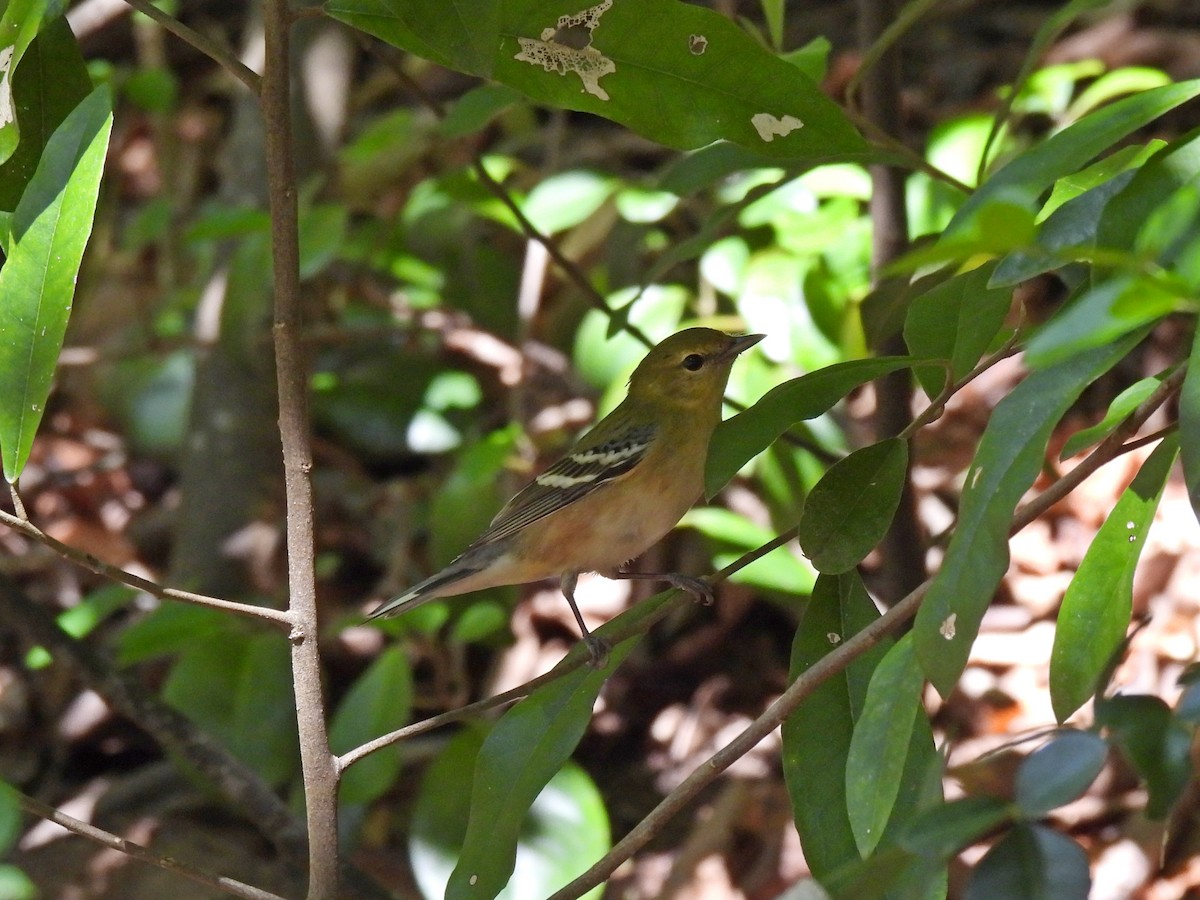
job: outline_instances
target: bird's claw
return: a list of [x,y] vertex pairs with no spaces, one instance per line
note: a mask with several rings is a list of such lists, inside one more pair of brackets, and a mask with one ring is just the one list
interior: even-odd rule
[[667,580],[672,586],[691,594],[696,602],[707,607],[715,603],[715,595],[712,586],[705,580],[687,575],[673,574]]
[[588,665],[594,669],[600,670],[607,666],[611,647],[610,643],[605,639],[596,635],[588,633],[582,639],[589,653],[590,657]]

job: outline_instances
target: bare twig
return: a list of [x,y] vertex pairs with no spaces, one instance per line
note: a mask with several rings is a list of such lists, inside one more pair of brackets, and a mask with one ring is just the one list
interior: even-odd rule
[[50,548],[62,556],[108,579],[137,589],[156,597],[187,602],[269,622],[287,629],[291,626],[291,614],[286,611],[223,599],[172,588],[168,588],[100,560],[93,555],[66,544],[47,534],[26,518],[22,518],[0,510],[0,522]]
[[285,483],[289,593],[292,622],[291,656],[309,843],[309,900],[332,900],[338,893],[337,768],[329,745],[321,680],[316,596],[314,523],[311,472],[313,463],[308,419],[307,374],[302,345],[302,318],[300,305],[298,215],[291,109],[290,44],[291,11],[286,0],[268,0],[263,5],[265,52],[261,99],[264,122],[274,281],[274,338]]
[[278,895],[225,876],[215,875],[172,858],[159,855],[142,845],[128,840],[73,817],[58,809],[18,791],[13,790],[19,805],[27,812],[58,825],[78,835],[142,861],[185,877],[204,885],[247,900],[285,900]]
[[258,94],[261,89],[261,77],[240,61],[226,48],[201,33],[190,28],[157,7],[149,0],[125,0],[129,5],[153,20],[167,30],[217,63],[253,93]]

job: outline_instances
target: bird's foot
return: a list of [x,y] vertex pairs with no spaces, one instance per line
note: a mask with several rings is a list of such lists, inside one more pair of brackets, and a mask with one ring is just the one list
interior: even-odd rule
[[715,595],[712,587],[705,579],[674,573],[663,575],[663,580],[675,587],[692,595],[695,601],[705,606],[712,606],[715,600]]
[[605,639],[589,632],[584,635],[582,639],[590,655],[589,666],[598,670],[607,666],[611,649],[610,643]]

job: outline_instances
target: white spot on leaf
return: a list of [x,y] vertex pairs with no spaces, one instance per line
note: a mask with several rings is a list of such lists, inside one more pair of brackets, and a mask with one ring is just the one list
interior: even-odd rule
[[517,37],[522,51],[514,56],[514,60],[540,66],[546,71],[565,75],[573,72],[580,77],[585,91],[602,100],[609,100],[609,94],[598,84],[601,78],[616,71],[615,63],[592,46],[592,34],[599,24],[601,16],[612,6],[613,0],[604,1],[579,13],[560,16],[553,27],[543,28],[539,39]]
[[840,643],[841,639],[840,635],[834,632],[829,632],[831,633],[827,633],[827,639],[829,643],[835,645]]
[[782,137],[802,127],[804,123],[799,119],[790,115],[778,117],[768,113],[757,113],[751,117],[751,123],[762,140],[769,143],[776,137]]
[[15,113],[12,94],[11,66],[15,48],[11,45],[0,51],[0,128],[15,121]]
[[689,51],[694,55],[703,55],[707,48],[708,39],[702,34],[691,34],[689,37]]
[[941,624],[939,628],[939,632],[944,639],[948,640],[953,640],[956,634],[956,614],[951,613]]

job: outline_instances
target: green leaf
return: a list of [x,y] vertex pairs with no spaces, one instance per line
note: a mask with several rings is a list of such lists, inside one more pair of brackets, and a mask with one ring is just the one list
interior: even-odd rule
[[41,895],[38,888],[26,874],[14,865],[4,864],[0,866],[0,895],[8,900],[37,900]]
[[1166,376],[1168,371],[1157,375],[1139,380],[1118,394],[1112,401],[1103,419],[1097,424],[1080,430],[1071,435],[1064,444],[1059,455],[1059,460],[1064,460],[1085,448],[1094,445],[1105,438],[1141,404],[1146,401]]
[[987,796],[970,796],[931,807],[918,814],[904,830],[900,838],[900,846],[911,853],[948,860],[1012,817],[1010,804],[999,798]]
[[[572,753],[590,721],[595,700],[605,680],[637,643],[638,638],[630,638],[613,648],[605,669],[582,666],[564,677],[540,687],[504,715],[485,740],[476,765],[471,796],[471,810],[462,851],[445,891],[447,900],[459,898],[491,898],[497,896],[512,876],[523,823],[533,802]],[[580,870],[587,864],[580,859]]]
[[643,0],[635,5],[602,1],[589,8],[571,0],[508,0],[459,0],[449,16],[442,0],[328,0],[324,8],[329,15],[439,64],[517,88],[539,103],[597,114],[620,123],[653,140],[680,149],[696,148],[724,138],[773,156],[815,160],[864,154],[868,147],[839,108],[796,67],[774,55],[729,19],[710,10],[672,0]]
[[[772,540],[777,534],[773,530],[753,523],[743,516],[721,507],[705,506],[691,509],[680,522],[681,526],[695,528],[719,546],[713,549],[717,569]],[[774,550],[731,575],[731,581],[765,589],[802,595],[811,593],[817,574],[793,547],[785,545]]]
[[10,252],[0,272],[0,440],[5,478],[14,483],[23,468],[43,413],[71,307],[77,275],[92,224],[112,120],[110,93],[105,86],[96,90],[73,111],[54,132],[13,216]]
[[20,138],[19,123],[12,93],[9,89],[24,54],[40,29],[49,4],[47,0],[8,0],[0,18],[0,83],[6,88],[0,92],[0,162],[8,160],[17,146]]
[[[113,612],[129,605],[134,595],[134,590],[126,586],[109,583],[91,592],[82,600],[55,617],[59,627],[74,638],[83,638]],[[26,656],[25,665],[31,670],[42,668],[51,663],[52,657],[42,646],[32,647]]]
[[1163,318],[1177,308],[1179,300],[1175,295],[1143,279],[1118,276],[1102,282],[1079,297],[1043,327],[1028,343],[1025,357],[1032,367],[1042,367],[1052,365],[1084,350],[1110,343],[1135,329]]
[[612,194],[616,186],[612,180],[593,172],[583,171],[568,171],[545,178],[530,192],[523,205],[523,211],[538,230],[546,234],[553,234],[576,226],[592,215]]
[[1167,145],[1138,170],[1128,185],[1105,206],[1097,227],[1096,243],[1102,247],[1123,250],[1132,250],[1139,231],[1144,223],[1165,200],[1179,189],[1195,181],[1200,175],[1200,130],[1194,130],[1187,135]]
[[[995,265],[990,263],[935,285],[912,300],[904,324],[904,338],[911,354],[925,359],[950,361],[952,376],[956,381],[970,372],[988,349],[1003,324],[1012,302],[1012,291],[988,287]],[[932,367],[917,367],[914,373],[928,395],[935,398],[946,385],[946,372]]]
[[1096,702],[1096,724],[1110,730],[1113,739],[1145,782],[1149,795],[1146,812],[1151,819],[1160,819],[1166,815],[1187,786],[1192,774],[1191,756],[1192,728],[1172,717],[1170,708],[1159,697],[1119,695]]
[[818,571],[835,574],[851,570],[881,541],[893,518],[906,480],[908,452],[907,441],[891,438],[860,449],[834,464],[814,487],[805,503],[799,526],[799,539],[802,549]]
[[[886,651],[884,646],[877,646],[819,685],[783,724],[783,768],[806,861],[814,875],[823,881],[841,867],[860,859],[847,811],[846,764],[856,719],[861,715],[871,675]],[[794,680],[829,653],[880,616],[856,571],[837,576],[822,575],[818,579],[792,645],[790,678]]]
[[8,782],[0,779],[0,853],[6,854],[20,836],[22,823],[22,815],[16,792]]
[[878,844],[892,813],[900,789],[915,720],[921,704],[922,674],[914,653],[911,633],[898,640],[880,662],[872,675],[862,713],[855,726],[846,765],[846,796],[850,821],[857,847],[863,856],[870,855]]
[[[508,900],[546,896],[579,874],[586,861],[601,857],[610,847],[608,820],[602,798],[586,772],[570,762],[551,778],[534,802],[522,827],[513,877],[499,896]],[[484,739],[484,730],[476,725],[456,735],[432,763],[422,781],[409,831],[410,858],[417,883],[425,897],[442,897],[464,840],[470,811],[472,768]],[[604,889],[599,886],[583,896],[598,897]]]
[[[410,720],[412,704],[412,673],[404,647],[394,646],[381,653],[355,682],[339,705],[330,725],[329,738],[331,748],[335,753],[342,754],[366,742],[405,725]],[[339,802],[346,804],[368,804],[389,790],[401,771],[402,757],[400,744],[392,744],[365,757],[342,774],[339,787]]]
[[1108,744],[1092,732],[1068,730],[1060,733],[1025,759],[1018,770],[1016,781],[1016,801],[1023,815],[1031,819],[1038,819],[1082,796],[1104,767],[1108,753]]
[[1024,900],[1087,900],[1091,883],[1087,856],[1077,843],[1062,834],[1040,825],[1018,825],[989,850],[973,871],[965,893],[965,900],[997,900],[1001,898],[1020,898]]
[[479,131],[501,114],[505,110],[521,99],[520,94],[505,85],[484,84],[467,91],[450,106],[439,125],[440,132],[447,138],[462,137]]
[[705,480],[706,496],[710,498],[720,491],[744,464],[771,444],[794,423],[822,415],[854,389],[874,379],[912,365],[912,357],[884,357],[838,363],[788,381],[774,388],[748,409],[721,423],[710,444]]
[[1133,582],[1137,562],[1178,450],[1178,439],[1173,434],[1160,443],[1121,496],[1093,540],[1065,594],[1059,612],[1050,665],[1050,687],[1053,710],[1061,723],[1100,688],[1099,680],[1125,636],[1131,618]]
[[1021,154],[997,172],[963,204],[943,233],[943,240],[951,239],[970,222],[974,221],[978,210],[992,202],[994,198],[1014,189],[1038,195],[1053,184],[1056,179],[1081,168],[1091,160],[1137,129],[1200,94],[1200,80],[1192,80],[1159,88],[1117,101],[1091,114]]
[[1064,203],[1039,226],[1037,237],[1033,247],[1020,249],[1005,257],[996,267],[990,284],[995,287],[1010,287],[1045,272],[1058,268],[1068,259],[1078,254],[1071,252],[1077,248],[1089,248],[1094,246],[1101,216],[1106,205],[1132,181],[1137,172],[1126,171]]
[[1194,336],[1188,362],[1188,369],[1179,398],[1179,431],[1182,466],[1190,502],[1194,513],[1200,520],[1200,336]]
[[236,626],[225,612],[191,603],[166,603],[149,615],[135,622],[120,633],[118,640],[118,660],[121,665],[127,666],[165,655],[183,652],[193,645],[197,635],[230,634],[234,640],[241,638]]
[[987,605],[1009,564],[1008,534],[1014,509],[1039,472],[1053,427],[1088,384],[1119,361],[1141,337],[1137,333],[1111,345],[1085,352],[1057,365],[1032,373],[996,406],[967,475],[957,523],[941,568],[934,578],[915,621],[916,652],[925,672],[943,697],[948,696],[963,669]]
[[1124,173],[1132,173],[1141,167],[1168,143],[1161,139],[1153,139],[1143,144],[1128,145],[1120,149],[1077,172],[1066,175],[1056,181],[1050,197],[1042,209],[1040,216],[1044,222],[1064,204]]
[[50,136],[66,117],[92,91],[92,83],[74,35],[63,17],[58,17],[45,25],[22,56],[20,68],[10,75],[13,105],[16,112],[16,122],[0,129],[0,134],[20,126],[20,141],[0,167],[0,210],[11,211],[15,209],[25,188],[33,175]]
[[192,636],[191,644],[172,669],[161,692],[165,700],[223,741],[233,754],[256,770],[269,784],[283,784],[295,771],[298,750],[288,643],[275,634],[248,635],[243,633],[228,632],[212,636]]

